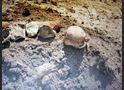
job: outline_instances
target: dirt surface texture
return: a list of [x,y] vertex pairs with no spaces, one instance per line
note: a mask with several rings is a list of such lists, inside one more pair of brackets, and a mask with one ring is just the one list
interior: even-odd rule
[[[26,36],[23,40],[6,42],[3,46],[2,53],[2,90],[122,90],[122,0],[2,0],[2,21],[15,22],[21,21],[25,22],[29,20],[34,21],[53,21],[60,20],[60,30],[58,30],[54,38],[46,39],[40,39],[36,36],[32,38]],[[90,48],[89,46],[90,51],[86,52],[85,48],[79,49],[69,46],[64,45],[63,41],[66,35],[67,28],[74,25],[81,26],[90,38]]]

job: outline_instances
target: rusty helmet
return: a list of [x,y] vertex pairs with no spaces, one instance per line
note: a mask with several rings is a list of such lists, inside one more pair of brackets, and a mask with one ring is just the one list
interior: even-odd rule
[[70,26],[67,30],[66,36],[64,40],[64,44],[67,45],[73,46],[78,48],[79,47],[83,45],[85,40],[85,37],[86,35],[84,31],[81,27],[77,26]]

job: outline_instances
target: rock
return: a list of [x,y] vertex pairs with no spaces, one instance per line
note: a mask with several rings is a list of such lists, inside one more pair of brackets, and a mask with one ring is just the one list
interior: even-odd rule
[[39,28],[39,35],[38,36],[42,38],[46,38],[44,39],[49,38],[55,37],[56,32],[49,26],[47,25],[43,25],[43,26]]
[[13,41],[20,39],[25,38],[25,27],[21,27],[24,26],[25,26],[25,22],[14,22],[9,26],[10,30],[11,28],[10,35],[11,40],[15,40]]
[[28,37],[32,37],[36,35],[38,32],[38,25],[34,22],[29,22],[31,23],[27,23],[26,26],[26,30]]

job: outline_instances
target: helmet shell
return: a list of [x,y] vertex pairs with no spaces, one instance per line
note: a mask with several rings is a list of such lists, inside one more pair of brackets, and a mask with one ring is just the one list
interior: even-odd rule
[[86,35],[84,31],[81,27],[77,26],[70,26],[67,30],[66,36],[64,40],[64,44],[66,45],[70,45],[75,47],[79,47],[81,44],[82,46],[85,40],[85,37]]

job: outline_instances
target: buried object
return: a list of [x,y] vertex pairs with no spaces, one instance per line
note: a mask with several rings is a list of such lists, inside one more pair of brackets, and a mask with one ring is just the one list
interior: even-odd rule
[[39,35],[38,36],[42,38],[46,38],[44,39],[49,38],[55,37],[56,32],[49,26],[48,25],[44,25],[41,27],[39,27]]
[[64,44],[67,45],[68,45],[78,48],[84,48],[86,45],[86,47],[89,52],[89,42],[88,44],[89,40],[90,39],[86,39],[87,36],[85,32],[81,27],[77,26],[72,26],[68,28],[67,31],[66,36],[64,40]]

